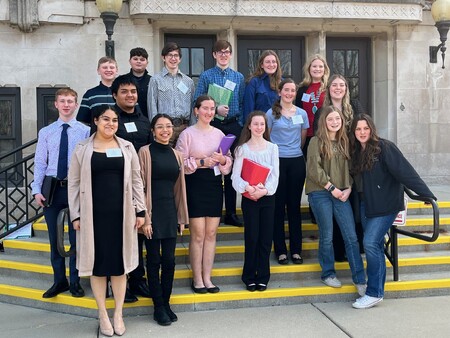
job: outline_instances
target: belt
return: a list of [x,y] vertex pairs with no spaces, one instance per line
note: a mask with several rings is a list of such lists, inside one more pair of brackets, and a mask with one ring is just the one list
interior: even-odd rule
[[176,118],[172,118],[172,122],[175,127],[178,127],[185,124],[189,124],[189,119],[187,119],[183,117],[174,117]]
[[63,187],[67,187],[67,185],[68,181],[66,180],[58,180],[57,182],[57,186],[65,188]]
[[239,121],[239,117],[235,116],[233,117],[225,118],[222,120],[218,118],[215,117],[215,119],[216,121],[221,123],[222,124],[229,124]]

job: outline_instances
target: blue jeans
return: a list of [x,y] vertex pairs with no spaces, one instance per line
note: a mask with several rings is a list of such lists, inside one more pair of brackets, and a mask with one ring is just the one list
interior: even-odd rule
[[367,266],[367,274],[368,280],[366,294],[370,296],[379,298],[384,296],[384,287],[386,276],[386,260],[384,250],[385,235],[390,228],[398,213],[375,217],[366,217],[365,212],[365,207],[364,202],[361,202],[360,208],[361,212],[361,220],[364,232],[364,237],[363,244],[366,256]]
[[333,197],[330,192],[325,190],[321,191],[316,191],[309,193],[308,199],[318,223],[319,231],[319,250],[318,257],[322,270],[321,278],[324,280],[329,277],[335,277],[336,273],[334,265],[335,261],[334,257],[333,242],[333,215],[335,218],[341,231],[344,240],[345,248],[352,274],[352,279],[355,284],[365,284],[365,276],[363,264],[359,249],[359,245],[355,230],[355,226],[352,209],[349,201],[343,202]]

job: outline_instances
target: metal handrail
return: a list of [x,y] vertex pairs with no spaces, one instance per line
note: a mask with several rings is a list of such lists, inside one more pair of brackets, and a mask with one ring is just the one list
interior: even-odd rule
[[409,231],[403,229],[399,229],[396,225],[393,225],[390,230],[390,236],[389,240],[385,243],[385,254],[391,264],[393,268],[393,277],[394,281],[399,281],[398,253],[398,234],[400,234],[428,242],[433,242],[437,240],[439,236],[439,226],[440,222],[439,217],[439,209],[438,205],[434,199],[429,197],[420,196],[415,194],[409,189],[405,187],[404,190],[411,200],[417,200],[431,205],[433,210],[433,232],[431,236],[419,234]]
[[14,155],[20,151],[23,150],[28,147],[33,145],[38,142],[36,141],[38,140],[37,138],[35,139],[30,141],[8,152],[0,156],[0,162],[4,159],[12,155]]
[[[30,184],[32,180],[34,163],[34,152],[31,154],[17,160],[17,157],[21,157],[21,152],[25,149],[37,143],[37,138],[19,147],[0,156],[0,161],[3,161],[6,157],[15,156],[15,162],[5,167],[0,169],[0,195],[3,202],[0,205],[0,240],[12,233],[43,216],[43,209],[34,203],[30,190]],[[15,224],[17,225],[13,228],[3,232],[5,228],[7,229],[10,224]]]

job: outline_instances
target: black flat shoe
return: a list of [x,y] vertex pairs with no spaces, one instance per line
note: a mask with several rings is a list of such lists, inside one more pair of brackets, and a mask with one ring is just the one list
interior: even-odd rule
[[286,255],[280,255],[278,258],[278,263],[281,265],[287,265],[288,263],[288,259]]
[[218,293],[220,290],[220,288],[216,286],[211,286],[213,287],[206,288],[208,293]]
[[235,214],[228,214],[230,215],[225,215],[224,219],[224,223],[227,225],[231,225],[241,227],[243,226],[243,224],[240,220],[238,216]]
[[147,298],[151,298],[151,296],[149,288],[146,282],[143,281],[136,284],[130,284],[129,287],[130,290],[134,295],[138,295]]
[[138,298],[133,294],[131,292],[127,287],[126,289],[124,301],[124,303],[133,303],[138,301]]
[[206,287],[203,287],[197,288],[194,286],[194,282],[191,283],[191,288],[194,293],[202,294],[206,294],[208,291]]
[[265,291],[267,289],[267,285],[263,284],[257,284],[256,286],[256,290],[259,291]]
[[76,282],[71,284],[69,290],[73,297],[79,298],[80,297],[84,297],[85,295],[85,293],[81,286],[79,282]]
[[303,264],[303,259],[299,254],[295,254],[291,256],[291,258],[294,264]]
[[178,319],[177,315],[172,311],[169,304],[168,303],[164,305],[166,312],[169,317],[171,321],[172,322],[176,322]]
[[254,283],[250,283],[252,284],[248,284],[246,287],[247,290],[251,292],[254,292],[256,289],[256,284]]
[[61,293],[69,290],[69,285],[67,281],[59,283],[54,283],[51,288],[50,288],[44,293],[42,297],[45,298],[52,298],[56,296]]
[[166,326],[171,325],[172,322],[169,316],[166,311],[164,306],[157,306],[159,307],[155,307],[154,312],[153,318],[158,324],[162,326]]

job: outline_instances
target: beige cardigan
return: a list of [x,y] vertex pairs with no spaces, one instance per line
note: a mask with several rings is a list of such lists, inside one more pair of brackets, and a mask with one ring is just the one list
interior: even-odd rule
[[[174,152],[180,167],[180,174],[174,186],[174,194],[177,211],[178,224],[188,224],[189,222],[186,192],[183,158],[181,153],[175,150]],[[145,146],[141,147],[138,154],[141,168],[141,174],[145,193],[147,212],[145,225],[151,224],[152,207],[151,192],[151,162],[152,162],[148,144]]]
[[[76,265],[80,276],[91,276],[93,271],[95,253],[94,240],[91,164],[91,160],[93,152],[93,141],[95,133],[91,137],[81,142],[75,147],[70,164],[68,179],[68,200],[71,220],[80,218],[80,230],[76,232]],[[114,136],[122,152],[124,159],[124,190],[123,201],[124,205],[123,222],[123,260],[125,273],[128,273],[136,268],[138,264],[138,248],[136,222],[136,212],[146,210],[138,157],[134,148],[130,142]]]

